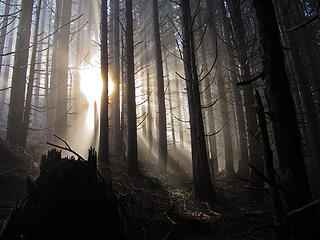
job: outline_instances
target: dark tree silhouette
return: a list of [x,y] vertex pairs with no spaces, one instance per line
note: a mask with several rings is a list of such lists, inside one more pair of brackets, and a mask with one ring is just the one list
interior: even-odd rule
[[193,191],[195,199],[211,201],[214,199],[215,192],[211,180],[207,155],[205,138],[200,97],[198,76],[195,56],[191,13],[189,0],[181,0],[180,5],[182,13],[182,29],[183,57],[188,100],[189,108],[192,154],[193,176]]
[[159,169],[162,173],[167,171],[167,134],[166,113],[165,98],[164,87],[163,68],[163,64],[161,48],[160,32],[158,16],[158,0],[153,0],[153,26],[155,46],[156,74],[157,83],[158,109],[158,116],[157,120],[158,132],[159,136],[158,137],[158,153]]
[[98,159],[100,163],[109,164],[109,122],[108,109],[109,105],[108,90],[108,13],[107,0],[103,0],[101,8],[101,67],[101,74],[103,82],[103,86],[101,98],[100,121],[100,137],[99,146]]
[[[254,0],[253,3],[256,10],[258,23],[260,32],[260,39],[263,50],[263,56],[264,70],[266,74],[265,82],[269,99],[275,138],[281,171],[287,182],[287,186],[285,194],[286,203],[289,211],[299,208],[308,203],[312,200],[311,194],[309,189],[308,182],[301,145],[301,138],[298,127],[294,104],[292,98],[290,91],[289,83],[285,68],[284,56],[280,40],[280,34],[277,22],[273,4],[271,0],[265,1]],[[299,216],[292,217],[292,223],[294,227],[293,234],[296,239],[317,239],[313,229],[314,223],[314,216],[312,210],[302,212]]]
[[128,161],[129,167],[129,174],[134,175],[138,175],[138,164],[137,141],[137,133],[136,110],[135,83],[134,58],[134,50],[133,27],[132,2],[132,0],[125,0],[126,31],[125,35],[126,43],[126,51],[127,55],[126,60],[126,88],[127,120],[128,132],[126,145],[127,151],[126,153]]

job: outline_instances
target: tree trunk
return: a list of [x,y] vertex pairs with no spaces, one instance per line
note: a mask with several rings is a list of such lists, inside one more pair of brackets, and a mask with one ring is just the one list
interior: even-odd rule
[[[180,90],[184,88],[179,84],[180,80],[178,76],[177,75],[175,80],[176,84],[176,101],[178,105],[179,103],[178,111],[179,131],[179,135],[180,147],[183,147],[184,137],[184,133],[183,128],[182,119],[183,103],[184,105],[183,101],[180,100]],[[175,73],[178,72],[177,59],[178,58],[174,58],[174,65]]]
[[[256,167],[259,171],[263,172],[263,163],[261,151],[261,147],[255,137],[255,136],[258,131],[258,127],[257,120],[254,107],[255,101],[252,85],[248,85],[243,87],[243,91],[245,110],[245,114],[247,131],[250,159],[250,163]],[[246,35],[246,31],[243,24],[241,10],[241,6],[240,1],[236,0],[231,0],[232,4],[230,13],[233,20],[234,38],[234,45],[236,52],[237,57],[240,65],[241,81],[247,81],[251,79],[250,68],[248,64],[248,57],[247,52],[248,48],[248,44],[245,37]],[[248,172],[250,181],[257,185],[262,185],[263,183],[262,179],[252,170]],[[247,176],[247,166],[240,166],[242,172],[244,177]],[[226,19],[225,7],[223,4],[223,11]],[[245,160],[242,164],[246,164]]]
[[19,136],[22,130],[22,126],[24,105],[25,88],[26,74],[28,65],[29,49],[31,28],[32,16],[33,5],[33,1],[27,0],[23,0],[22,3],[21,10],[20,23],[17,36],[16,45],[16,51],[13,70],[12,83],[7,126],[7,141],[12,144],[18,144],[23,145],[23,141]]
[[[312,158],[311,177],[313,181],[311,182],[314,187],[315,192],[320,195],[320,178],[317,176],[320,171],[320,164],[318,160],[320,157],[320,151],[318,144],[320,141],[320,131],[319,118],[315,100],[312,96],[316,93],[312,86],[312,81],[309,80],[319,77],[312,72],[310,72],[308,68],[304,63],[303,56],[303,49],[301,49],[300,45],[296,37],[282,32],[281,36],[285,46],[296,46],[295,49],[286,52],[287,60],[287,65],[293,69],[294,76],[296,76],[295,83],[297,87],[296,91],[301,94],[300,103],[297,103],[302,105],[301,111],[298,111],[301,116],[306,120],[307,124],[302,124],[301,128],[306,129],[305,134],[309,139],[308,144],[311,148]],[[288,24],[288,19],[284,18],[284,7],[282,2],[275,1],[274,3],[278,10],[278,17],[280,24],[283,28],[287,28]],[[305,48],[309,46],[304,46],[301,48]]]
[[[226,176],[229,177],[233,177],[235,173],[234,171],[233,152],[232,146],[231,131],[230,127],[231,123],[230,122],[231,120],[229,116],[229,111],[227,102],[228,100],[227,92],[223,74],[221,73],[222,67],[222,63],[220,62],[219,66],[217,66],[221,68],[217,68],[218,73],[217,74],[217,84],[218,92],[220,107],[222,121],[223,131],[223,136],[225,153],[226,171]],[[221,58],[220,61],[222,60]]]
[[[172,90],[171,87],[171,82],[169,74],[168,65],[168,60],[165,60],[165,69],[167,81],[167,88],[168,94],[169,106],[171,112],[173,108]],[[171,135],[172,133],[172,150],[176,150],[176,136],[175,131],[174,120],[172,115],[170,115]]]
[[120,48],[119,41],[120,43],[120,38],[119,31],[120,33],[119,22],[119,18],[120,14],[119,7],[119,0],[114,0],[114,29],[113,27],[114,33],[114,59],[113,57],[114,67],[113,78],[114,88],[112,96],[114,103],[114,110],[113,114],[114,124],[113,123],[114,131],[114,141],[116,154],[117,154],[121,153],[121,149],[118,147],[121,146],[120,141],[122,141],[120,138],[120,88],[119,90],[120,84]]
[[68,87],[69,59],[70,29],[70,25],[72,5],[72,1],[63,1],[62,15],[61,20],[61,26],[64,26],[60,31],[59,51],[58,58],[58,70],[57,93],[56,109],[55,126],[55,132],[59,137],[66,138],[67,136],[68,120],[67,122],[68,114]]
[[101,8],[101,67],[101,73],[103,84],[101,99],[100,120],[100,132],[99,151],[98,158],[100,163],[109,164],[109,124],[108,117],[109,119],[108,112],[109,103],[108,92],[108,13],[107,0],[103,0]]
[[9,15],[8,17],[10,10],[10,4],[11,0],[6,0],[5,4],[4,15],[1,25],[0,38],[0,75],[1,77],[2,68],[3,68],[2,64],[3,58],[3,51],[4,49],[7,36],[6,37],[8,24]]
[[126,95],[127,97],[126,90],[126,83],[125,64],[125,54],[124,31],[121,31],[121,79],[121,114],[120,118],[121,134],[121,153],[123,158],[127,157],[126,156],[126,152],[125,147],[126,149],[125,139],[127,130],[125,115],[126,117]]
[[57,93],[58,71],[58,67],[59,41],[58,41],[61,34],[58,30],[61,24],[61,16],[62,4],[62,0],[56,0],[56,8],[54,24],[54,31],[55,33],[53,37],[53,48],[52,53],[51,74],[50,78],[49,97],[49,101],[47,117],[48,118],[47,129],[47,139],[49,142],[52,138],[55,131],[55,124],[54,119],[56,118],[57,98]]
[[128,134],[126,143],[129,173],[130,175],[134,176],[138,174],[138,164],[137,141],[137,134],[136,111],[136,107],[135,84],[134,61],[134,49],[133,26],[132,1],[133,0],[126,0],[125,3],[126,12],[125,10],[126,20],[126,34],[125,32],[126,40],[127,59],[126,80],[126,91],[127,97],[126,101],[127,107],[127,116]]
[[[212,179],[214,179],[214,177],[218,172],[218,165],[217,148],[216,137],[214,134],[208,137],[208,145],[210,150],[210,154],[209,163],[210,161]],[[213,96],[212,95],[212,79],[210,75],[205,78],[203,83],[204,85],[202,95],[204,99],[203,104],[206,106],[211,105],[214,100]],[[213,106],[205,110],[208,112],[207,118],[205,121],[208,127],[207,131],[210,135],[210,133],[214,133],[216,131],[215,124],[215,120]],[[201,58],[203,62],[203,66],[205,71],[209,71],[208,64],[208,59],[205,45],[205,41],[201,46],[200,50]],[[201,26],[203,25],[202,20],[202,15],[198,16],[199,21],[198,25]],[[202,36],[204,33],[202,29],[201,30],[200,35]]]
[[[11,55],[7,56],[6,55],[5,65],[7,66],[1,66],[4,68],[3,75],[2,80],[3,78],[3,82],[1,86],[3,89],[8,87],[9,79],[10,67],[9,67],[13,58],[12,57]],[[14,31],[16,23],[14,21],[11,25],[10,31],[12,31],[9,36],[4,37],[9,39],[7,40],[8,39],[2,40],[7,42],[7,52],[11,52],[13,48],[13,38],[15,33]],[[3,119],[7,118],[4,116],[5,112],[4,110],[5,108],[5,102],[8,90],[1,92],[0,103],[0,117]],[[16,5],[17,5],[17,0],[13,3]],[[3,36],[1,32],[1,36]]]
[[[44,42],[42,41],[43,42],[36,44],[39,46],[37,52],[36,56],[36,60],[34,82],[34,96],[31,98],[34,98],[34,104],[35,111],[33,111],[34,115],[33,117],[32,126],[36,126],[39,121],[39,111],[36,111],[39,109],[40,105],[40,92],[42,72],[42,62],[43,50]],[[47,6],[44,6],[41,10],[41,17],[39,25],[39,31],[38,29],[39,36],[44,36],[44,32],[46,25],[46,21],[47,9],[46,11]]]
[[[238,82],[238,78],[235,73],[230,72],[232,81],[231,85],[233,93],[236,113],[237,122],[239,139],[240,145],[240,157],[238,169],[238,173],[239,177],[245,179],[249,179],[248,152],[248,143],[247,139],[245,121],[243,103],[243,99],[240,91],[236,84]],[[229,61],[230,61],[229,65],[231,69],[233,69],[236,73],[234,57],[230,56],[229,57]]]
[[[49,86],[50,88],[49,81],[49,76],[50,56],[51,48],[47,47],[46,54],[46,60],[45,79],[45,106],[47,107],[46,116],[46,120],[47,128],[48,128],[49,120],[49,114],[50,108],[49,110],[50,102],[50,94]],[[48,16],[48,22],[50,23],[49,26],[47,34],[51,34],[51,24],[52,14],[49,13]],[[52,38],[48,37],[47,42],[47,46],[50,46],[51,39]],[[47,132],[48,134],[48,129],[47,130],[45,140],[47,142],[51,141],[50,140],[48,137]],[[52,11],[49,9],[47,9],[47,11]]]
[[[76,113],[76,119],[78,119],[82,110],[81,101],[81,85],[80,80],[81,82],[80,71],[76,69],[73,79],[73,87],[74,95],[73,93],[74,101],[74,110]],[[75,58],[76,58],[75,62],[78,67],[80,67],[82,60],[82,50],[83,46],[82,45],[83,43],[81,42],[83,35],[83,31],[79,31],[77,34],[76,45],[76,51]],[[79,15],[83,13],[85,11],[84,6],[84,0],[79,0],[78,7],[78,13]],[[82,19],[79,19],[77,25],[78,29],[80,29],[83,23],[84,22],[80,20]]]
[[167,171],[167,135],[166,116],[165,97],[164,88],[164,84],[162,58],[161,48],[160,31],[158,16],[158,0],[153,0],[153,27],[155,42],[155,49],[156,69],[157,73],[156,74],[157,87],[158,105],[158,125],[157,123],[158,129],[158,157],[159,169],[162,173]]
[[[289,211],[299,208],[310,202],[312,199],[309,188],[302,150],[300,133],[299,133],[295,109],[291,94],[288,80],[285,69],[284,56],[280,40],[280,34],[276,18],[273,4],[271,0],[266,1],[254,0],[253,3],[256,10],[257,18],[260,31],[260,39],[263,50],[263,62],[266,75],[265,82],[268,93],[270,105],[270,111],[272,115],[276,146],[281,170],[287,182],[285,198]],[[307,210],[297,216],[292,216],[293,232],[295,239],[318,239],[314,231],[314,214],[313,210]]]
[[38,3],[36,13],[35,26],[33,34],[34,34],[33,39],[33,45],[31,59],[30,71],[29,75],[29,79],[27,87],[27,93],[25,106],[23,118],[23,130],[20,135],[23,146],[26,146],[27,142],[27,138],[29,127],[30,118],[31,106],[33,92],[34,86],[35,75],[36,65],[36,61],[38,46],[38,36],[39,24],[42,0],[39,0]]
[[187,93],[189,108],[190,125],[191,135],[192,158],[193,172],[193,191],[194,197],[198,200],[207,201],[211,201],[215,198],[215,193],[211,179],[207,155],[205,139],[201,104],[199,88],[199,83],[196,63],[195,58],[193,34],[190,5],[189,0],[181,0],[180,5],[182,13],[182,25],[183,57],[185,73],[185,77],[187,89]]
[[[256,110],[258,118],[258,122],[261,133],[261,140],[264,157],[265,166],[266,170],[266,176],[270,182],[269,183],[271,193],[273,209],[275,221],[275,225],[282,224],[282,220],[284,219],[284,215],[283,206],[280,193],[278,188],[274,184],[272,187],[272,183],[275,184],[277,183],[276,177],[276,173],[274,168],[273,159],[273,154],[270,143],[268,134],[267,123],[265,117],[264,107],[263,106],[261,97],[257,89],[255,93],[256,103]],[[285,236],[285,238],[279,238],[282,239],[288,239],[288,236]],[[285,232],[285,229],[281,229],[281,232]],[[282,225],[281,228],[286,227]]]

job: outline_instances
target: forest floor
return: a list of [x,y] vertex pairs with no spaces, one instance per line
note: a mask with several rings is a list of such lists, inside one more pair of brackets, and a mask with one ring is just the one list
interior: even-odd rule
[[[268,193],[248,187],[242,182],[229,180],[220,175],[217,180],[217,198],[212,207],[207,202],[200,202],[192,200],[192,184],[191,177],[181,171],[173,173],[169,171],[166,175],[160,174],[155,170],[157,166],[144,162],[140,164],[140,177],[135,179],[130,178],[127,174],[122,164],[114,164],[111,173],[113,186],[119,196],[127,201],[131,198],[131,207],[134,206],[134,210],[138,224],[144,234],[145,239],[215,239],[220,240],[224,239],[241,240],[248,239],[261,240],[266,239],[270,240],[277,239],[273,227],[273,218],[270,197]],[[259,202],[250,200],[257,197],[261,200]]]
[[[128,214],[134,218],[139,234],[139,239],[224,239],[262,239],[276,239],[275,233],[272,227],[273,221],[270,197],[268,193],[255,190],[246,187],[245,183],[224,178],[222,174],[217,179],[217,198],[211,207],[208,203],[192,201],[192,186],[191,177],[181,171],[174,173],[170,171],[165,175],[159,174],[153,164],[144,162],[140,164],[140,176],[133,179],[128,176],[125,164],[117,162],[111,169],[100,169],[106,179],[111,179],[112,186],[120,202],[128,210]],[[20,199],[26,187],[22,182],[26,175],[32,175],[36,178],[39,156],[24,149],[5,145],[0,142],[0,158],[1,162],[0,183],[0,230],[13,204],[13,199],[8,195],[15,191],[20,193],[15,196],[15,200]],[[21,165],[31,161],[32,166],[22,168]],[[258,195],[260,202],[250,200]],[[22,174],[22,169],[30,169]]]

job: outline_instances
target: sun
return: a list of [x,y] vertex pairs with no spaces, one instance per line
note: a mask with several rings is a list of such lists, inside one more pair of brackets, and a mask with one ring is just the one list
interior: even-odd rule
[[[95,102],[97,105],[97,111],[100,116],[101,97],[103,85],[100,68],[98,67],[93,67],[89,65],[82,68],[80,75],[80,89],[83,94],[86,98],[88,102],[88,109],[86,109],[86,126],[91,132],[94,128],[95,122],[94,118],[95,112]],[[112,80],[109,75],[108,82],[108,95],[110,96],[114,89],[114,84]]]
[[[101,75],[100,68],[91,66],[86,68],[81,72],[80,79],[80,87],[81,91],[85,96],[89,104],[89,105],[93,105],[95,101],[100,107],[100,104],[103,85],[103,83]],[[112,93],[114,89],[114,84],[112,80],[109,75],[108,86],[108,95],[110,96]]]

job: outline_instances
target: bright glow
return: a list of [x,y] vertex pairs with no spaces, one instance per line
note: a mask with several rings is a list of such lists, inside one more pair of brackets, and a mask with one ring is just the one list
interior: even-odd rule
[[[81,82],[80,84],[82,93],[85,95],[90,105],[94,104],[95,101],[100,105],[103,83],[102,81],[100,69],[94,68],[96,67],[90,67],[92,68],[87,68],[81,71]],[[112,93],[114,89],[114,84],[109,75],[108,88],[108,95],[110,96]]]
[[102,92],[102,87],[103,85],[100,73],[96,68],[90,67],[92,68],[87,68],[81,71],[81,80],[80,85],[82,93],[84,94],[88,101],[90,106],[91,105],[95,103],[94,102],[100,103],[100,100]]
[[[88,65],[89,66],[84,66],[82,70],[80,72],[80,87],[81,91],[84,95],[88,101],[89,105],[88,111],[86,119],[87,127],[91,130],[95,129],[94,128],[94,107],[95,101],[97,104],[97,109],[99,114],[100,112],[101,95],[102,93],[103,83],[101,75],[101,72],[99,67],[95,67]],[[109,76],[108,87],[108,95],[110,96],[112,93],[114,89],[114,84],[111,78]]]

